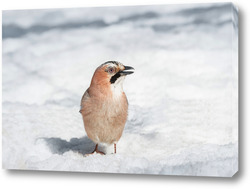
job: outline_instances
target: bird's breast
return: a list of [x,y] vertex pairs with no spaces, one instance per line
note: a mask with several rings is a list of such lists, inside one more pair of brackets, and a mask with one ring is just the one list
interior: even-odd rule
[[128,105],[126,96],[124,92],[117,98],[115,98],[111,95],[107,96],[103,95],[99,96],[91,96],[87,100],[83,101],[83,105],[82,114],[84,122],[85,129],[89,138],[90,138],[97,143],[99,142],[112,143],[115,141],[118,141],[121,136],[127,119],[128,111]]
[[86,101],[83,105],[82,114],[83,114],[83,118],[95,120],[109,120],[114,118],[121,119],[123,118],[121,117],[125,117],[127,118],[128,105],[126,96],[124,92],[118,96],[113,97],[115,96],[109,95],[111,96],[106,96],[93,97],[93,96]]
[[115,94],[116,96],[111,97],[104,100],[100,105],[101,106],[100,109],[102,113],[103,111],[104,116],[107,118],[116,116],[120,116],[127,113],[128,106],[125,94],[124,93],[122,94]]

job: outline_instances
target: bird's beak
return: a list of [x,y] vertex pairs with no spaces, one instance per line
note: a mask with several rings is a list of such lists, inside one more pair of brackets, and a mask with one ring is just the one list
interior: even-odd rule
[[134,68],[129,66],[124,66],[124,70],[122,70],[119,72],[123,75],[128,75],[134,73]]

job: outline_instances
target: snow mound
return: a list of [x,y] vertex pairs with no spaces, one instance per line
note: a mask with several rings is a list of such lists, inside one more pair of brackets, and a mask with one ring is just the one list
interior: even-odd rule
[[[39,10],[3,11],[3,133],[3,168],[12,169],[122,173],[212,176],[233,176],[238,169],[238,64],[237,60],[238,26],[237,12],[231,3],[221,3],[217,4],[153,6]],[[86,135],[79,109],[81,96],[88,87],[95,68],[107,60],[116,60],[135,68],[135,73],[127,77],[124,84],[124,90],[129,100],[129,114],[123,135],[117,145],[117,154],[113,154],[113,146],[101,145],[101,149],[108,154],[104,156],[97,154],[85,156],[93,150],[95,145]]]

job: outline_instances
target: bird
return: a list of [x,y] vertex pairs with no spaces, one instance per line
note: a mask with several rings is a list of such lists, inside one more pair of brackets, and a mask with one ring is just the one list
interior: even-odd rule
[[121,63],[117,61],[107,61],[96,68],[91,81],[89,88],[85,92],[82,97],[80,107],[80,112],[82,116],[85,130],[88,137],[95,143],[95,147],[94,151],[90,154],[98,153],[104,155],[106,154],[98,149],[98,144],[102,143],[110,145],[114,144],[114,152],[116,155],[116,145],[121,137],[127,120],[128,112],[128,101],[126,95],[123,90],[123,83],[126,76],[134,73],[134,68],[130,66],[125,66]]

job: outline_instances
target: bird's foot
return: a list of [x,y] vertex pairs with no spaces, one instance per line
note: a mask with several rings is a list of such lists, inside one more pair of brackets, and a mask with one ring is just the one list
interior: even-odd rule
[[92,155],[96,153],[103,155],[104,155],[106,154],[100,151],[94,151],[94,152],[86,154],[83,156],[88,156]]
[[105,155],[105,153],[98,150],[94,150],[92,153],[86,154],[84,155],[87,156],[92,155],[96,153],[103,155]]
[[96,146],[93,152],[88,154],[85,154],[85,156],[93,155],[94,153],[98,153],[102,155],[105,155],[105,153],[98,150],[98,144],[96,144]]
[[94,152],[101,154],[101,155],[105,155],[105,153],[98,150],[97,150]]

